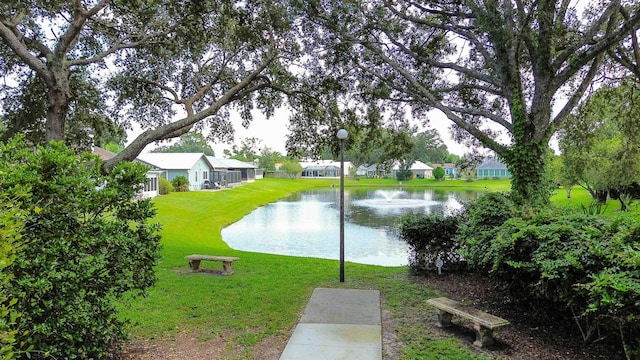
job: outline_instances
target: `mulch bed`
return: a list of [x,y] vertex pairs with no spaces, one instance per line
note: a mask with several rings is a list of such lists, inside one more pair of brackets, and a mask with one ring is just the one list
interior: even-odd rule
[[[620,342],[614,337],[589,344],[584,343],[576,324],[561,313],[569,310],[558,309],[558,317],[554,318],[534,313],[510,303],[496,291],[492,291],[492,286],[486,278],[467,273],[448,273],[440,275],[432,275],[425,277],[414,277],[414,281],[433,287],[449,298],[470,304],[477,308],[510,321],[511,325],[499,329],[495,332],[497,343],[484,350],[477,350],[495,359],[551,359],[574,360],[622,360],[626,359]],[[437,328],[434,320],[433,329],[473,344],[475,336],[471,325],[454,317],[454,321],[457,325],[444,329]]]

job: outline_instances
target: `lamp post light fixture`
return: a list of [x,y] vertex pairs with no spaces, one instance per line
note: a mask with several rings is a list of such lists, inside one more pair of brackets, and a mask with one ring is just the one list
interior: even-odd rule
[[344,282],[344,140],[347,138],[348,134],[347,130],[343,129],[339,129],[336,135],[340,142],[340,282]]

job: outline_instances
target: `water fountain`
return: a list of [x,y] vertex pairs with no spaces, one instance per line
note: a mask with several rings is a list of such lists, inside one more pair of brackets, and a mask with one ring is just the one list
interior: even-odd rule
[[402,190],[377,190],[373,193],[376,197],[352,201],[352,205],[359,206],[363,206],[377,208],[399,208],[423,207],[441,204],[439,202],[425,199],[409,198],[407,192]]

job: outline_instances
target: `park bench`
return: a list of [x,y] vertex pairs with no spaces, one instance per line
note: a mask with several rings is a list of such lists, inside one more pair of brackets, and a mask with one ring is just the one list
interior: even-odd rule
[[222,275],[229,275],[233,274],[233,262],[239,260],[239,257],[216,256],[205,255],[193,254],[184,257],[189,261],[189,264],[191,271],[199,271],[200,261],[215,261],[222,262],[223,268]]
[[454,300],[444,297],[428,299],[427,303],[438,309],[438,326],[445,327],[451,325],[452,316],[456,315],[469,320],[474,323],[474,329],[476,333],[476,338],[474,345],[482,348],[494,343],[493,332],[494,329],[510,324],[509,321],[476,309],[472,307],[461,304]]

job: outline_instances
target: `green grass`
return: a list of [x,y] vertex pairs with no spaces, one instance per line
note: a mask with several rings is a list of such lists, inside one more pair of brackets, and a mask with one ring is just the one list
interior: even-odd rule
[[[430,288],[414,283],[404,267],[385,267],[345,263],[345,283],[339,283],[339,262],[331,260],[272,255],[232,250],[221,240],[221,229],[243,217],[257,207],[277,200],[293,192],[318,187],[326,188],[338,184],[338,180],[301,180],[263,179],[232,189],[214,192],[174,193],[154,199],[158,212],[157,219],[162,225],[162,258],[157,267],[158,282],[144,298],[126,298],[119,305],[122,316],[131,321],[130,332],[136,338],[170,338],[183,331],[199,334],[201,340],[222,335],[227,343],[228,358],[251,358],[254,345],[267,336],[274,334],[287,336],[298,320],[314,288],[319,287],[377,289],[383,293],[383,308],[389,310],[399,324],[397,335],[406,346],[404,359],[420,359],[425,351],[437,350],[439,358],[476,359],[476,355],[456,339],[444,340],[428,334],[424,322],[431,320],[432,310],[427,307],[424,300],[435,295]],[[204,273],[190,273],[184,256],[195,253],[241,257],[234,265],[234,274],[230,276],[216,276]],[[397,181],[378,180],[377,185],[372,181],[355,181],[347,180],[345,186],[397,186]],[[403,186],[433,185],[426,180],[404,182]],[[200,267],[216,269],[221,268],[220,263],[202,262]],[[463,182],[445,181],[452,187],[459,187]],[[419,314],[423,322],[417,322],[412,318],[413,314]]]
[[[575,186],[571,191],[571,197],[567,198],[567,192],[563,187],[555,190],[551,198],[551,203],[561,208],[570,209],[580,211],[584,207],[588,207],[594,201],[590,194],[585,188]],[[619,200],[608,199],[604,208],[604,216],[615,216],[620,213],[621,206]],[[635,200],[628,207],[627,211],[629,216],[640,216],[639,200]]]
[[[257,207],[277,200],[297,191],[320,187],[325,188],[340,185],[337,179],[308,180],[263,179],[231,189],[213,192],[174,193],[154,199],[158,212],[156,219],[162,224],[162,258],[157,267],[158,281],[145,298],[125,298],[119,305],[123,317],[131,321],[130,333],[137,338],[170,338],[183,331],[196,334],[204,341],[213,337],[222,337],[226,342],[226,358],[252,359],[254,345],[269,335],[288,336],[298,320],[314,288],[319,287],[377,289],[382,292],[383,299],[382,306],[392,314],[396,324],[396,335],[404,345],[402,359],[485,359],[454,338],[442,338],[429,331],[426,325],[432,318],[432,311],[423,300],[436,295],[431,288],[413,282],[405,267],[385,267],[345,263],[345,283],[339,283],[339,262],[331,260],[272,255],[232,250],[221,240],[221,229],[243,217]],[[184,256],[195,253],[241,257],[234,264],[234,276],[216,276],[204,273],[190,273]],[[470,182],[459,180],[434,181],[434,179],[403,181],[402,188],[426,187],[452,190],[509,191],[509,180],[485,180]],[[586,190],[575,187],[569,200],[563,188],[556,190],[551,200],[554,204],[565,208],[579,208],[592,202]],[[370,179],[354,180],[346,179],[345,187],[399,187],[398,181],[391,179]],[[618,202],[610,201],[606,212],[613,215],[619,208]],[[203,262],[200,267],[216,269],[222,268],[219,263]]]

